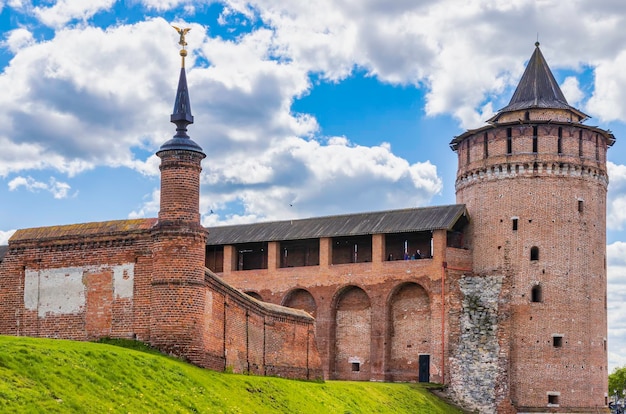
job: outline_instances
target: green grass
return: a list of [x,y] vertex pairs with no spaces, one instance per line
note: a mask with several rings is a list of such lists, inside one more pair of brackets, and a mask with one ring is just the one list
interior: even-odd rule
[[266,377],[226,374],[205,370],[159,354],[140,343],[129,341],[112,341],[108,343],[87,343],[70,341],[0,336],[0,413],[107,413],[293,413],[462,413],[440,400],[420,385],[338,381],[318,382],[297,381]]

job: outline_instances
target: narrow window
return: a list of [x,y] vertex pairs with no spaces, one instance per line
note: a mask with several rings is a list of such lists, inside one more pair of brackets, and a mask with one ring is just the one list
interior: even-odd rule
[[579,156],[582,157],[583,155],[583,134],[582,130],[579,130]]
[[558,154],[562,154],[562,127],[559,127],[558,129],[558,133],[557,150]]
[[530,252],[530,259],[531,261],[535,261],[539,260],[539,248],[536,246],[532,246]]
[[466,164],[469,164],[470,162],[470,139],[469,139],[465,142],[467,142],[466,149]]
[[352,372],[359,372],[360,370],[360,363],[358,362],[355,362],[351,363],[352,368]]
[[596,160],[599,160],[599,138],[598,134],[596,134],[595,145],[595,156]]
[[525,120],[530,120],[530,116],[529,111],[526,111],[524,116]]
[[552,338],[553,347],[556,348],[561,348],[563,345],[563,337],[559,335],[554,335]]
[[507,154],[511,154],[512,152],[512,130],[511,128],[507,128]]
[[548,404],[553,406],[558,405],[559,405],[559,396],[557,395],[548,395]]
[[542,302],[542,289],[541,285],[536,285],[532,287],[531,292],[531,301],[535,303],[539,303]]
[[513,218],[512,221],[512,229],[513,231],[517,231],[518,229],[518,218]]
[[583,212],[583,200],[578,200],[578,212],[581,213]]
[[484,157],[485,158],[487,158],[489,154],[488,151],[488,135],[489,134],[485,133],[483,139]]
[[537,126],[533,126],[533,130],[532,147],[532,151],[533,153],[537,153],[538,151],[538,133]]

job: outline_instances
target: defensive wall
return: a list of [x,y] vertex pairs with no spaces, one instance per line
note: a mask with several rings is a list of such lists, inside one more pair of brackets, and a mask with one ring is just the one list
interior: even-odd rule
[[[153,278],[152,229],[157,219],[137,219],[18,230],[12,237],[0,266],[0,334],[70,339],[87,341],[104,337],[127,338],[152,343],[153,313],[163,304],[152,301]],[[211,369],[306,379],[317,379],[323,376],[314,336],[314,318],[302,311],[260,302],[231,287],[206,268],[204,282],[200,288],[205,299],[204,330],[192,333],[202,339],[203,348],[199,360],[194,362]],[[164,349],[186,359],[186,350],[177,348],[178,344],[171,343]]]
[[[296,257],[298,251],[293,240],[278,240],[258,243],[227,244],[207,247],[207,267],[219,270],[219,275],[230,284],[263,301],[304,310],[315,316],[316,339],[325,375],[331,379],[391,381],[427,381],[444,383],[449,375],[448,361],[452,342],[458,340],[461,299],[458,281],[463,274],[471,273],[471,252],[461,246],[451,247],[450,230],[438,229],[432,231],[398,234],[374,234],[352,238],[359,242],[356,254],[352,243],[342,243],[342,238],[324,237],[305,241],[309,255],[301,254]],[[410,251],[414,252],[418,245],[423,255],[421,259],[403,257],[401,248],[391,253],[393,246],[403,246],[405,239],[410,241]],[[245,259],[256,253],[261,257]],[[239,232],[247,232],[244,224]],[[286,248],[290,249],[286,260]]]

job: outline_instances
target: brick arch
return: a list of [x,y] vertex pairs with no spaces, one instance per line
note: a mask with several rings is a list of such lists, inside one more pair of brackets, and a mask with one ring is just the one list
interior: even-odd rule
[[329,355],[332,362],[331,371],[335,379],[369,380],[371,371],[371,328],[372,314],[370,298],[364,290],[357,286],[350,285],[340,290],[335,297],[333,309],[333,347],[334,355]]
[[282,305],[288,307],[303,310],[316,317],[317,311],[317,305],[312,295],[308,290],[300,288],[296,288],[287,293],[283,299]]
[[260,301],[263,301],[263,299],[261,295],[257,292],[253,291],[245,291],[244,293],[247,295],[252,297]]
[[410,282],[398,285],[390,295],[387,305],[388,327],[386,337],[386,379],[392,381],[418,381],[419,354],[432,354],[432,346],[433,340],[431,326],[431,308],[429,295],[425,288],[418,284]]

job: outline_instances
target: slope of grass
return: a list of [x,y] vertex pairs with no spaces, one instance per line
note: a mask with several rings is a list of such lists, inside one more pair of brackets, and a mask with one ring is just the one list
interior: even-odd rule
[[224,374],[202,369],[152,352],[140,345],[134,350],[108,344],[0,336],[0,412],[39,413],[103,413],[107,412],[124,413],[402,413],[461,413],[437,398],[420,385],[330,381],[323,383],[294,381],[277,378]]

